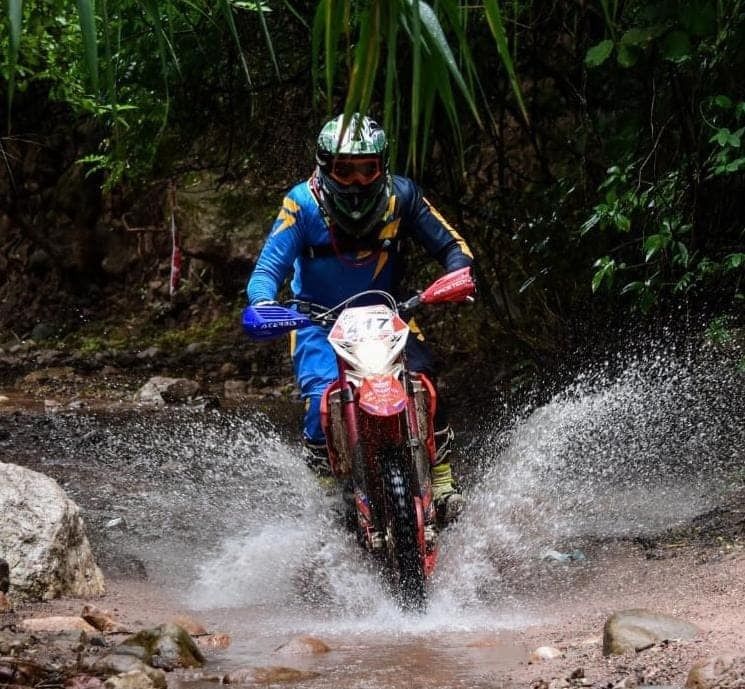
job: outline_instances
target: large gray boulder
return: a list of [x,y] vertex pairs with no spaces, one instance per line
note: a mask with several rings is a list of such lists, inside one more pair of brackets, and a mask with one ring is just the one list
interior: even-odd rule
[[0,463],[0,554],[10,565],[10,593],[17,599],[49,599],[61,596],[83,597],[104,594],[104,576],[94,561],[78,506],[70,500],[54,480],[40,473],[12,464]]

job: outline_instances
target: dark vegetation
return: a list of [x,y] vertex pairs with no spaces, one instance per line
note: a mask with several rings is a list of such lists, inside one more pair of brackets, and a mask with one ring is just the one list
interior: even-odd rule
[[[314,137],[329,112],[368,110],[385,122],[395,141],[394,166],[415,175],[441,211],[457,223],[476,255],[481,299],[474,308],[428,314],[428,329],[452,367],[466,379],[510,391],[562,361],[594,357],[624,337],[705,330],[716,341],[732,340],[742,326],[745,264],[745,92],[745,4],[738,0],[600,0],[589,2],[487,2],[481,7],[443,0],[435,13],[424,2],[242,2],[188,3],[177,0],[107,3],[9,0],[1,42],[4,135],[0,139],[0,348],[30,338],[87,352],[158,346],[182,350],[192,339],[210,343],[241,342],[236,323],[246,277],[286,187],[310,173]],[[184,263],[178,291],[169,290],[172,218],[181,236]],[[414,255],[411,287],[421,286],[437,272]]]

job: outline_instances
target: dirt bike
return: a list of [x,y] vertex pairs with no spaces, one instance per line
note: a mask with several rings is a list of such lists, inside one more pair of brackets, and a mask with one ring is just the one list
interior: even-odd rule
[[[400,304],[387,292],[372,290],[359,293],[331,308],[294,300],[281,305],[247,307],[243,314],[243,328],[254,339],[271,339],[292,330],[315,324],[330,328],[328,339],[337,356],[339,378],[327,387],[321,401],[321,422],[325,433],[331,471],[337,479],[351,483],[358,540],[382,563],[392,590],[402,607],[422,610],[426,604],[426,582],[434,570],[438,556],[438,532],[430,472],[436,454],[433,421],[437,403],[435,388],[426,375],[408,370],[404,348],[411,329],[401,315],[407,315],[420,305],[467,301],[475,291],[469,267],[442,276],[422,292]],[[383,302],[372,305],[354,306],[359,300]]]

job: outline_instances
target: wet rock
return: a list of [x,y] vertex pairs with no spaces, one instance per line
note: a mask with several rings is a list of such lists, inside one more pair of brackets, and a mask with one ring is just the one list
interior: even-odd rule
[[48,323],[40,322],[32,329],[31,336],[32,339],[38,342],[52,338],[56,335],[58,330],[55,325]]
[[548,549],[542,553],[542,559],[557,562],[582,562],[586,560],[586,557],[581,550],[575,550],[568,553],[563,553],[552,549]]
[[205,411],[219,409],[222,407],[221,406],[219,398],[213,395],[201,395],[190,400],[189,404],[192,409],[197,409],[201,411]]
[[19,685],[28,685],[35,686],[45,680],[49,673],[48,669],[41,665],[27,660],[11,657],[0,657],[0,685],[12,684]]
[[327,653],[332,649],[322,640],[311,636],[298,636],[289,641],[289,642],[278,647],[274,652],[279,654],[288,655],[313,655]]
[[134,670],[129,672],[124,673],[108,678],[104,684],[105,689],[153,689],[155,685],[152,679],[144,672],[138,670]]
[[90,675],[84,674],[80,674],[69,678],[65,681],[64,689],[103,689],[105,683],[100,678]]
[[205,661],[204,656],[186,631],[180,626],[173,624],[166,624],[155,628],[142,631],[127,639],[114,649],[115,653],[131,654],[153,667],[169,670],[176,668],[201,667]]
[[159,376],[154,376],[141,388],[135,394],[135,401],[160,406],[166,403],[172,403],[185,402],[194,397],[200,388],[199,384],[195,381],[183,378],[171,378]]
[[157,346],[152,346],[148,348],[137,353],[136,358],[142,360],[151,360],[156,358],[161,355],[161,351]]
[[230,636],[224,632],[195,637],[195,642],[199,648],[207,651],[225,649],[231,645],[232,641]]
[[97,629],[80,617],[72,616],[53,616],[42,618],[29,618],[22,620],[21,625],[22,629],[29,632],[50,632],[81,631],[93,636],[97,633]]
[[35,361],[38,366],[48,367],[51,364],[59,361],[64,356],[62,352],[57,350],[42,350],[36,354]]
[[688,675],[685,685],[686,689],[731,689],[745,687],[745,656],[739,656],[723,654],[705,659],[693,666]]
[[562,651],[557,648],[549,646],[542,646],[535,649],[530,655],[529,660],[532,662],[537,662],[550,660],[561,657],[563,655]]
[[302,681],[317,678],[320,673],[279,666],[268,666],[266,667],[258,667],[244,668],[232,671],[224,677],[224,684],[267,684]]
[[29,635],[21,633],[12,633],[4,630],[0,630],[0,656],[16,656],[30,644]]
[[157,689],[166,689],[166,676],[163,670],[151,667],[132,655],[113,652],[103,656],[88,656],[83,658],[80,663],[81,668],[88,671],[99,675],[108,676],[122,674],[130,672],[142,672],[149,678]]
[[219,369],[218,374],[221,379],[227,379],[235,376],[238,374],[239,370],[238,366],[232,362],[226,362],[221,365]]
[[0,514],[10,518],[0,519],[0,550],[13,566],[10,570],[10,587],[14,596],[23,598],[48,599],[64,595],[83,597],[101,595],[104,591],[103,575],[94,561],[78,506],[68,498],[56,482],[47,476],[13,464],[0,463]]
[[689,623],[667,615],[655,613],[645,609],[631,609],[614,613],[605,623],[603,641],[603,655],[621,655],[628,651],[642,651],[666,640],[693,639],[698,633],[698,628]]
[[246,381],[240,380],[226,380],[224,384],[224,395],[227,400],[238,400],[242,399],[247,395],[248,389],[248,385]]
[[28,385],[33,385],[51,382],[62,381],[67,381],[71,382],[79,380],[79,377],[75,374],[75,370],[70,367],[54,367],[36,370],[23,377],[23,382]]
[[129,629],[115,620],[110,612],[99,608],[93,605],[88,604],[83,607],[81,614],[82,619],[99,631],[106,633],[129,633]]

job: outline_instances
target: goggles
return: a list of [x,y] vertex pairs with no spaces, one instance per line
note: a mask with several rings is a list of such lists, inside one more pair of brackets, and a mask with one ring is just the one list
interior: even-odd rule
[[330,176],[333,180],[343,185],[368,185],[374,182],[382,176],[383,172],[381,158],[374,156],[367,157],[353,156],[338,156],[332,159]]

